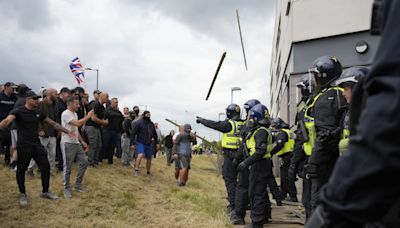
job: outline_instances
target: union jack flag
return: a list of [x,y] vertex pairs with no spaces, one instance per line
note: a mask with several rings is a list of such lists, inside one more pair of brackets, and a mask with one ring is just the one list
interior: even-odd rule
[[78,83],[78,84],[83,83],[84,83],[84,69],[81,63],[79,58],[77,56],[76,58],[72,60],[70,64],[70,68],[76,79]]

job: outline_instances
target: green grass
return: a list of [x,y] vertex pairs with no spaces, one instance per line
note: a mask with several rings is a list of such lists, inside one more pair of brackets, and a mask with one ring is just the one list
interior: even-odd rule
[[204,194],[201,194],[197,192],[193,192],[189,190],[185,191],[183,191],[176,194],[177,198],[184,202],[189,202],[195,205],[196,205],[199,210],[200,211],[213,218],[219,218],[222,214],[221,205],[212,198],[208,197]]

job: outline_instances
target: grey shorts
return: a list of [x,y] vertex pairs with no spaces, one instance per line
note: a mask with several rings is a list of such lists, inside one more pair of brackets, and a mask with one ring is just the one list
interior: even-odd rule
[[191,158],[192,157],[188,156],[179,155],[179,162],[180,168],[185,169],[190,169],[190,166]]
[[16,148],[17,140],[17,131],[16,129],[12,129],[11,132],[11,146],[12,148]]

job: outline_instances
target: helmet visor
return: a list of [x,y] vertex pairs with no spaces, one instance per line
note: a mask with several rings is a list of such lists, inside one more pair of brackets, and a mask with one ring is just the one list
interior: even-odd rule
[[320,73],[317,68],[310,68],[308,71],[309,80],[309,84],[308,89],[310,94],[312,93],[312,89],[317,87],[317,81],[319,77],[318,75],[320,74]]

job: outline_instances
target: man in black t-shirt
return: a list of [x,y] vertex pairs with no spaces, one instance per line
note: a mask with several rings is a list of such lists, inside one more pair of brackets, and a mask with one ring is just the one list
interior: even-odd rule
[[39,141],[38,129],[39,123],[43,122],[48,124],[56,130],[61,131],[68,134],[72,137],[78,137],[49,118],[44,114],[37,110],[39,103],[39,96],[32,91],[28,91],[26,94],[26,101],[25,106],[14,109],[10,113],[4,120],[0,122],[0,130],[6,127],[10,124],[15,121],[17,128],[18,139],[17,143],[18,163],[16,175],[17,183],[21,194],[19,200],[21,206],[26,206],[28,203],[25,188],[25,172],[32,158],[36,161],[41,171],[42,184],[43,190],[40,197],[54,200],[58,198],[49,191],[50,167],[46,151]]
[[102,148],[102,139],[100,130],[101,126],[105,126],[108,125],[109,121],[105,119],[105,110],[104,105],[108,99],[108,94],[103,92],[99,96],[99,101],[94,102],[92,107],[93,107],[94,114],[90,120],[86,124],[85,128],[85,132],[88,138],[89,146],[88,159],[89,165],[94,167],[98,164],[99,160],[99,155]]
[[[4,84],[3,91],[0,92],[0,121],[7,117],[10,111],[12,110],[17,99],[17,97],[14,91],[16,86],[15,85],[15,84],[11,82],[8,82]],[[4,152],[5,158],[5,163],[7,166],[10,162],[10,154],[11,136],[10,129],[8,128],[6,129],[0,129],[0,153]]]
[[[60,91],[59,93],[59,97],[57,99],[55,108],[56,112],[56,122],[60,124],[61,122],[61,116],[62,114],[67,108],[66,102],[68,98],[70,95],[70,91],[67,87],[63,87]],[[61,172],[63,171],[63,161],[62,154],[61,150],[60,143],[61,138],[59,137],[62,135],[58,135],[57,139],[56,148],[56,157],[58,161],[57,169]]]

